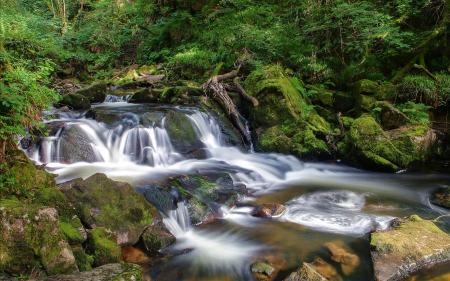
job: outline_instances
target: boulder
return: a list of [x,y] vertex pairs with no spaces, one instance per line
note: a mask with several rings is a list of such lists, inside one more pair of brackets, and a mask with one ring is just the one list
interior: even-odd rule
[[68,274],[78,271],[73,253],[59,226],[59,218],[56,209],[44,207],[28,203],[24,204],[16,200],[0,200],[0,216],[1,220],[0,235],[1,239],[0,244],[0,271],[18,275],[21,274],[29,275],[33,272],[44,270],[47,275]]
[[77,126],[68,126],[62,131],[60,139],[60,159],[56,159],[60,162],[65,163],[87,162],[91,163],[96,161],[95,154],[93,149],[91,145],[91,141],[85,136],[83,131]]
[[108,111],[107,110],[93,109],[94,110],[90,110],[85,114],[86,118],[92,118],[96,120],[96,121],[100,123],[104,123],[112,127],[113,127],[121,121],[123,117],[120,113]]
[[155,103],[159,101],[162,93],[162,90],[157,89],[153,89],[151,90],[147,88],[146,88],[138,90],[134,93],[132,97],[128,100],[128,103]]
[[124,264],[116,263],[111,263],[96,268],[89,271],[77,273],[66,275],[52,276],[27,279],[29,281],[77,281],[81,280],[86,281],[144,281],[142,274],[142,270],[140,266],[136,264],[132,264],[128,263]]
[[360,264],[360,259],[354,252],[350,247],[341,240],[338,240],[330,242],[324,244],[325,248],[330,252],[331,258],[334,261],[341,264],[342,272],[347,276],[348,276],[355,272]]
[[193,151],[204,147],[204,145],[197,136],[193,126],[186,115],[180,112],[173,110],[171,110],[166,114],[165,127],[170,138],[172,144],[175,149],[178,152],[182,154],[187,154]]
[[91,108],[91,105],[88,98],[84,96],[74,92],[63,95],[62,99],[56,104],[55,103],[55,107],[59,108],[65,106],[69,107],[71,109],[87,109]]
[[81,95],[85,97],[89,100],[90,103],[100,103],[104,102],[106,96],[106,92],[107,86],[105,82],[100,82],[94,84],[90,86],[77,91],[76,94]]
[[353,95],[348,93],[341,92],[337,92],[334,96],[333,107],[334,107],[336,111],[344,113],[354,109],[355,105],[355,101]]
[[430,200],[432,201],[431,202],[435,204],[443,207],[450,208],[450,187],[445,187],[447,188],[443,188],[434,194],[434,198]]
[[70,204],[75,207],[75,211],[77,215],[81,220],[83,224],[93,229],[99,227],[103,227],[113,233],[117,236],[117,244],[124,246],[132,245],[136,243],[141,235],[148,226],[154,225],[162,220],[161,214],[157,211],[155,207],[148,203],[143,196],[135,192],[131,185],[127,183],[114,181],[108,178],[103,174],[97,173],[83,181],[75,183],[62,190]]
[[378,91],[379,85],[377,82],[366,79],[363,79],[353,83],[351,86],[351,90],[354,96],[362,94],[365,95],[373,95]]
[[272,266],[265,262],[256,262],[251,265],[251,271],[256,278],[261,281],[266,280],[273,280],[276,276],[277,271]]
[[255,207],[250,214],[255,217],[268,218],[281,216],[284,212],[286,207],[280,204],[270,203],[265,203],[267,204],[262,204],[255,206]]
[[411,121],[406,115],[389,103],[387,102],[377,102],[374,106],[380,109],[379,114],[380,124],[383,128],[385,130],[389,130],[396,129],[400,127],[411,123]]
[[303,263],[303,265],[293,272],[287,277],[282,281],[327,281],[327,279],[318,273],[315,269],[311,267],[311,265],[307,263]]
[[355,157],[356,161],[364,168],[383,172],[394,172],[408,165],[411,160],[410,156],[399,150],[392,142],[372,116],[364,115],[354,121],[349,131],[346,135],[346,142],[350,144],[349,151],[346,151],[346,156]]
[[371,234],[371,255],[376,279],[380,281],[389,281],[400,280],[404,278],[409,274],[433,264],[450,260],[450,236],[438,228],[433,222],[422,219],[416,215],[401,219],[395,219],[388,230],[379,230]]
[[146,229],[142,235],[142,239],[146,249],[149,251],[158,251],[167,246],[171,244],[176,240],[175,236],[171,234],[169,230],[161,223],[157,224],[159,225],[150,226]]
[[93,230],[88,233],[87,246],[86,253],[93,257],[94,266],[96,267],[110,263],[116,263],[120,262],[121,251],[121,247],[116,243],[117,239],[116,235],[103,227],[100,227]]

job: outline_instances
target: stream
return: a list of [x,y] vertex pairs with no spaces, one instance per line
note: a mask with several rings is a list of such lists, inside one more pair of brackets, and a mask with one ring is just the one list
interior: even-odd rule
[[[122,99],[109,98],[104,104],[94,105],[93,109],[120,114],[122,120],[113,126],[84,117],[86,112],[48,113],[58,117],[44,121],[67,127],[73,126],[88,140],[93,152],[94,161],[69,163],[61,160],[61,130],[43,140],[40,146],[27,151],[28,156],[37,163],[46,163],[46,170],[59,175],[56,179],[58,184],[78,177],[86,178],[100,171],[112,179],[130,183],[141,194],[149,183],[178,175],[216,171],[229,173],[235,185],[244,184],[253,194],[244,199],[244,203],[230,209],[223,207],[222,217],[207,224],[191,225],[184,202],[178,202],[178,208],[166,215],[164,222],[169,230],[176,236],[177,241],[156,254],[145,253],[160,259],[145,270],[146,280],[255,280],[250,270],[251,264],[256,260],[267,260],[281,269],[275,280],[282,280],[304,262],[311,262],[318,256],[335,267],[341,280],[374,280],[369,248],[370,232],[380,229],[386,229],[393,218],[416,214],[425,219],[433,219],[441,215],[450,214],[449,210],[430,204],[429,199],[435,190],[450,185],[449,166],[429,167],[427,171],[406,171],[395,174],[383,174],[351,168],[337,163],[305,163],[292,156],[279,154],[256,153],[227,145],[217,121],[195,107],[184,107],[128,104]],[[164,112],[175,110],[186,114],[194,127],[207,152],[207,159],[187,159],[174,149],[164,127]],[[338,264],[330,259],[324,244],[332,241],[346,244],[357,254],[361,262],[354,271],[345,273]],[[286,210],[281,216],[267,219],[250,216],[251,208],[245,204],[276,203],[286,205]],[[147,111],[161,113],[161,120],[144,127],[140,120]],[[427,273],[427,280],[449,280],[450,266],[445,270],[436,270],[438,276]],[[436,225],[450,234],[450,218],[441,218]],[[425,280],[412,276],[410,280]]]

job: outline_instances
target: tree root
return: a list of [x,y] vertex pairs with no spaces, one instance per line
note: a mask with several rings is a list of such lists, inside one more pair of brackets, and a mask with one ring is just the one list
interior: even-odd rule
[[259,104],[258,100],[255,98],[247,94],[247,93],[244,88],[240,85],[238,76],[237,78],[236,76],[233,80],[234,85],[237,87],[238,91],[243,98],[252,103],[254,107],[257,107]]
[[[345,135],[345,129],[343,125],[343,123],[341,119],[341,112],[338,112],[337,115],[336,114],[340,129],[340,134],[328,132],[326,135],[327,144],[330,146],[330,150],[333,155],[335,155],[338,149],[337,148],[337,143],[343,139]],[[330,135],[334,137],[334,141],[331,141]]]

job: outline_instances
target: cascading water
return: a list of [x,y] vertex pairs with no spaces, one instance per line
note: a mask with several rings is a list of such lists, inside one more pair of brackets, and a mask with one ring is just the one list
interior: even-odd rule
[[[371,280],[368,233],[375,229],[385,228],[392,218],[415,214],[430,219],[449,212],[435,206],[431,208],[427,199],[434,188],[450,184],[449,176],[437,176],[430,178],[412,174],[384,175],[361,171],[343,166],[304,163],[292,156],[277,154],[248,153],[225,143],[220,127],[214,119],[195,108],[132,105],[124,102],[111,102],[94,106],[94,110],[99,109],[117,114],[121,120],[109,125],[85,118],[83,113],[58,113],[59,118],[46,121],[48,127],[52,127],[53,136],[43,138],[38,148],[27,151],[29,157],[39,163],[47,163],[47,170],[59,175],[55,180],[62,182],[79,177],[87,177],[100,171],[115,180],[125,181],[136,187],[143,186],[148,182],[166,179],[171,176],[212,172],[229,173],[235,185],[244,185],[251,191],[252,197],[247,198],[247,206],[225,210],[224,217],[204,225],[191,226],[185,203],[179,202],[176,210],[169,211],[163,222],[177,238],[177,242],[162,250],[173,254],[165,266],[147,272],[156,280],[252,280],[250,266],[253,261],[262,259],[278,262],[282,270],[277,280],[281,280],[289,271],[305,262],[311,262],[314,256],[323,254],[323,243],[338,239],[350,246],[361,258],[360,270],[349,276],[345,276],[345,280]],[[206,159],[188,159],[175,150],[165,128],[164,114],[172,109],[182,112],[188,117],[207,153]],[[252,206],[263,203],[280,203],[286,206],[286,212],[278,218],[264,219],[251,216]],[[84,143],[91,156],[80,155],[82,160],[74,161],[65,158],[72,137]],[[142,116],[149,112],[156,112],[156,117],[145,123]],[[162,273],[178,269],[177,278]]]

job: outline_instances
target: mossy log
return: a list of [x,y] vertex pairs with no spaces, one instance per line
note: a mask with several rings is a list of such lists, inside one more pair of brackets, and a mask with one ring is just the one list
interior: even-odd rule
[[232,100],[228,95],[224,85],[219,82],[237,77],[239,71],[240,65],[237,69],[225,74],[213,76],[209,78],[207,82],[206,82],[201,86],[205,94],[212,93],[216,97],[220,99],[227,110],[228,117],[232,123],[240,133],[247,144],[251,141],[251,137],[249,133],[239,117],[239,115]]

